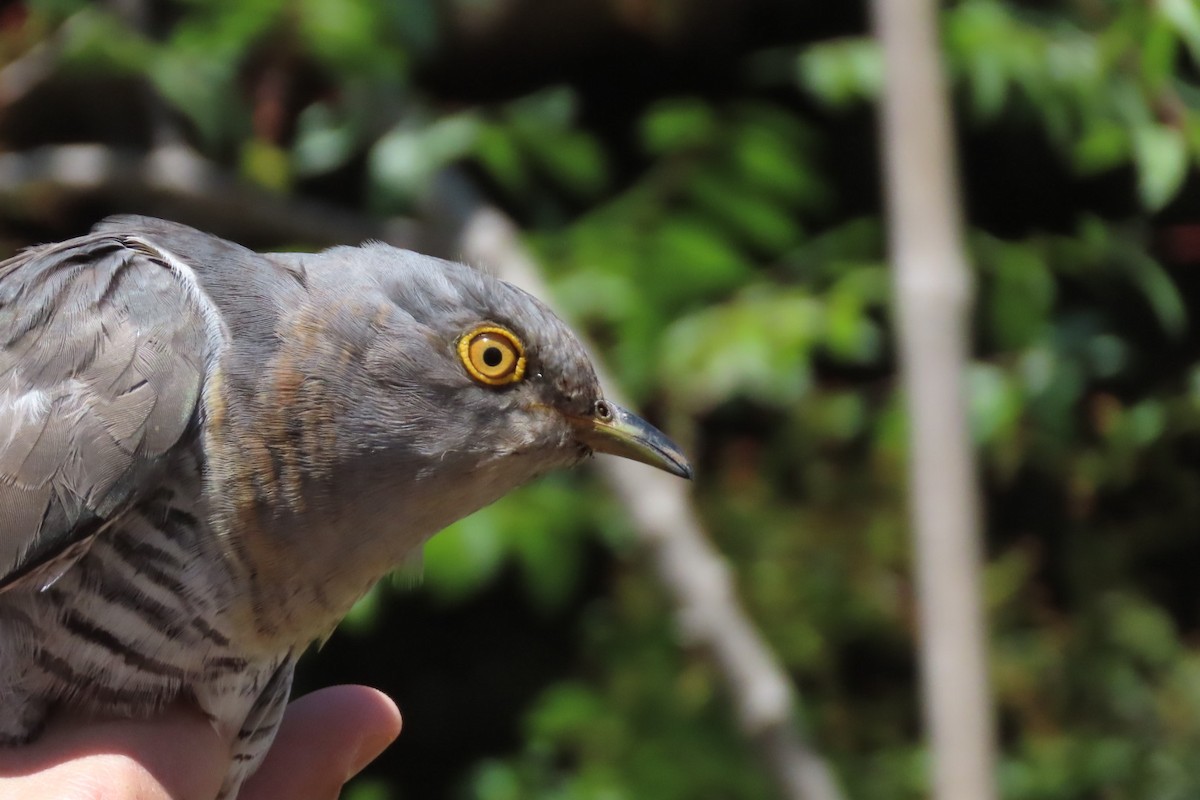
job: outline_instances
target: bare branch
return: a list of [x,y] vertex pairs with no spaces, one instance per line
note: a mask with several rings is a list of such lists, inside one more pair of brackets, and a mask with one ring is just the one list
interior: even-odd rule
[[182,145],[163,146],[146,153],[119,150],[96,144],[46,146],[32,151],[0,153],[0,201],[15,213],[75,201],[82,197],[100,197],[125,211],[140,211],[179,220],[238,240],[334,244],[379,239],[399,245],[412,244],[413,228],[403,219],[381,223],[323,204],[271,192],[252,186]]
[[[842,796],[828,765],[801,733],[796,723],[794,689],[764,640],[740,607],[729,571],[706,537],[689,498],[686,482],[621,459],[601,459],[598,466],[633,520],[635,528],[673,602],[682,636],[709,652],[727,686],[741,726],[767,764],[781,794],[789,800],[838,800]],[[434,194],[430,217],[446,227],[455,245],[444,252],[495,269],[500,276],[545,298],[549,294],[535,262],[521,243],[514,223],[498,211],[485,205],[461,174],[444,173]],[[602,381],[619,403],[620,397],[601,363],[596,363]]]
[[64,45],[64,31],[74,18],[67,20],[60,29],[33,45],[29,50],[0,68],[0,108],[5,108],[18,101],[48,78],[56,67]]
[[954,170],[955,155],[940,65],[935,3],[930,0],[874,0],[876,27],[883,46],[886,87],[883,105],[883,143],[899,343],[910,431],[910,491],[917,563],[924,709],[934,755],[934,796],[943,800],[988,800],[995,797],[993,722],[989,696],[984,615],[982,608],[976,476],[963,393],[972,279],[963,253]]

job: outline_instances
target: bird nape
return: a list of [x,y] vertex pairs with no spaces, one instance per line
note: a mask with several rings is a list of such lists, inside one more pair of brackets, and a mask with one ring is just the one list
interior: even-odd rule
[[309,254],[260,254],[174,222],[128,216],[107,219],[86,236],[26,250],[0,265],[0,743],[16,745],[34,738],[46,716],[60,706],[113,715],[146,716],[179,698],[192,699],[234,743],[223,796],[232,798],[270,746],[287,700],[295,660],[309,643],[327,634],[368,588],[435,532],[547,470],[573,465],[595,451],[623,456],[690,478],[691,467],[676,446],[648,423],[604,398],[585,350],[564,323],[531,295],[474,269],[376,243]]

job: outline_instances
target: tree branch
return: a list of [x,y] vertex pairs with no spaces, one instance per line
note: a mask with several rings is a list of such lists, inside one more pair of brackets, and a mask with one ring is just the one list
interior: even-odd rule
[[972,285],[962,245],[954,169],[955,153],[940,66],[935,4],[930,0],[874,0],[876,28],[883,47],[885,80],[882,138],[900,356],[910,429],[910,494],[918,584],[924,714],[932,738],[935,797],[944,800],[988,800],[995,797],[993,724],[988,685],[985,624],[982,603],[976,475],[964,400],[964,375]]
[[[597,465],[629,514],[660,580],[673,600],[682,636],[709,652],[727,687],[742,728],[764,760],[783,797],[793,800],[838,800],[842,796],[828,765],[801,733],[796,722],[794,689],[771,651],[739,605],[728,568],[707,540],[688,495],[686,482],[621,459],[600,459]],[[500,212],[484,204],[466,179],[456,172],[443,173],[431,199],[430,217],[442,226],[442,252],[490,267],[503,278],[543,297],[550,296],[534,260],[522,244],[516,226]],[[614,400],[622,401],[603,365],[596,360],[597,372]]]
[[0,109],[5,109],[21,99],[48,78],[57,67],[65,44],[65,32],[78,16],[78,12],[63,22],[58,29],[45,38],[37,42],[27,51],[0,68]]
[[0,153],[0,200],[14,214],[26,213],[29,208],[44,213],[47,206],[74,202],[83,197],[97,197],[124,211],[148,213],[179,220],[239,241],[332,244],[378,239],[410,247],[415,235],[410,223],[401,219],[381,223],[320,203],[273,193],[244,182],[184,145],[167,145],[145,153],[115,149],[97,144],[45,146],[31,151]]

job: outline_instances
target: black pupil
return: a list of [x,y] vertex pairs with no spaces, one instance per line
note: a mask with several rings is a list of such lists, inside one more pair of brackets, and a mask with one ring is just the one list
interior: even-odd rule
[[498,366],[503,361],[503,354],[499,347],[491,346],[484,350],[482,357],[484,363],[488,366],[493,368]]

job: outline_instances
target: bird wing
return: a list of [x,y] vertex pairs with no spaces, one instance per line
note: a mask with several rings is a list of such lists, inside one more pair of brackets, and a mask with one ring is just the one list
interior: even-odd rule
[[63,243],[32,248],[0,264],[0,590],[33,580],[47,586],[84,552],[95,534],[150,489],[171,450],[192,432],[205,380],[227,336],[219,316],[184,259],[136,232],[99,231]]

